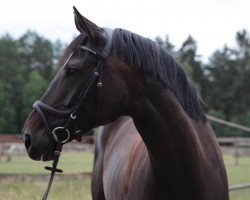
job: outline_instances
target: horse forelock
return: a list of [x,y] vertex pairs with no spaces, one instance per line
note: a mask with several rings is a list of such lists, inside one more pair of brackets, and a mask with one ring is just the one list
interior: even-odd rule
[[174,93],[183,108],[190,117],[194,119],[199,119],[206,120],[205,114],[203,110],[203,102],[199,94],[194,86],[190,81],[186,75],[183,69],[173,58],[170,54],[163,49],[159,47],[156,43],[149,39],[123,29],[115,29],[113,34],[112,49],[115,55],[120,59],[126,63],[133,69],[140,72],[144,73],[146,75],[155,77],[162,82],[168,88]]

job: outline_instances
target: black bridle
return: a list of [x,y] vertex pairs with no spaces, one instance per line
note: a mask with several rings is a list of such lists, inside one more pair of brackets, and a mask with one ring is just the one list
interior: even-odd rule
[[[33,107],[39,114],[45,126],[47,134],[57,143],[65,144],[71,137],[78,140],[80,135],[81,131],[78,126],[77,121],[77,115],[80,108],[84,100],[90,89],[97,80],[97,103],[96,124],[99,120],[99,106],[101,90],[103,85],[102,80],[103,66],[105,65],[107,57],[110,51],[112,39],[112,29],[104,29],[107,34],[107,41],[105,47],[100,54],[86,46],[80,46],[81,50],[85,51],[98,59],[98,64],[93,70],[93,72],[89,78],[85,83],[74,105],[71,109],[67,110],[60,110],[50,106],[40,101],[36,101],[33,105]],[[64,126],[58,126],[52,130],[44,112],[45,111],[57,117],[62,118],[67,120]],[[58,135],[63,133],[67,136],[63,139],[59,140]],[[69,130],[69,126],[73,124],[73,132]],[[65,64],[66,64],[73,54],[73,52],[69,57]]]
[[[81,50],[85,51],[98,59],[98,65],[94,68],[93,72],[83,87],[74,105],[71,109],[67,110],[60,110],[46,104],[40,101],[36,101],[33,105],[33,108],[37,111],[45,126],[46,132],[51,140],[57,143],[57,146],[54,155],[52,167],[46,167],[44,168],[51,171],[50,180],[46,191],[43,197],[43,200],[47,199],[48,194],[52,183],[55,172],[63,173],[62,169],[56,169],[57,165],[63,145],[68,142],[70,138],[77,139],[75,140],[81,141],[81,131],[79,128],[77,121],[78,112],[82,104],[90,89],[94,85],[97,79],[97,103],[96,120],[96,124],[98,124],[99,120],[100,101],[101,95],[101,90],[103,85],[102,78],[103,68],[105,64],[111,49],[112,37],[112,29],[103,28],[107,35],[107,40],[106,44],[101,53],[98,53],[86,46],[80,46]],[[64,126],[58,126],[52,130],[52,129],[44,112],[47,112],[57,117],[62,118],[67,120]],[[69,57],[65,64],[69,61],[73,54],[73,52]],[[63,134],[66,137],[62,137]],[[71,127],[71,129],[68,128]]]

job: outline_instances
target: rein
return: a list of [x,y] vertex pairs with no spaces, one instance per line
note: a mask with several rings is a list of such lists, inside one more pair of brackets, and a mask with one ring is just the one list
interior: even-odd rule
[[[75,105],[71,109],[67,110],[60,110],[46,104],[40,101],[36,101],[33,105],[33,108],[37,111],[45,126],[46,132],[50,138],[51,142],[55,142],[57,145],[54,155],[53,160],[52,167],[46,166],[45,169],[51,171],[50,179],[46,190],[43,197],[43,200],[46,200],[50,190],[53,180],[54,176],[56,172],[61,173],[64,171],[57,168],[58,161],[64,144],[68,142],[70,138],[76,139],[77,141],[81,141],[81,131],[79,128],[77,121],[78,112],[82,104],[90,89],[94,84],[97,79],[97,103],[96,122],[97,125],[99,121],[99,115],[101,96],[101,90],[103,85],[102,78],[103,68],[106,62],[108,56],[110,52],[112,40],[112,29],[104,29],[107,35],[107,42],[105,46],[100,54],[86,46],[80,46],[81,50],[85,51],[98,59],[98,65],[94,68],[93,72],[89,78],[86,82],[77,99]],[[57,117],[67,119],[67,120],[64,126],[58,126],[52,130],[47,118],[44,113],[45,111]],[[69,61],[73,54],[72,53],[64,65]],[[69,127],[73,125],[73,130],[70,130]],[[67,135],[63,137],[63,135]]]

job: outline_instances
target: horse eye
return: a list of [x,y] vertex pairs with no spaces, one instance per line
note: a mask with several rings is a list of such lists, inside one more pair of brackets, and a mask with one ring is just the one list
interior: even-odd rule
[[80,73],[79,72],[77,69],[72,68],[68,68],[67,67],[66,72],[67,77],[71,77],[76,76]]

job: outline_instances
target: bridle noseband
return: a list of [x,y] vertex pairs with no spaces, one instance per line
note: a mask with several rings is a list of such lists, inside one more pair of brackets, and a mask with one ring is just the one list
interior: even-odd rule
[[[80,46],[81,50],[85,51],[98,59],[98,65],[94,68],[93,72],[83,87],[74,105],[71,109],[65,111],[57,109],[44,103],[40,101],[36,101],[33,105],[33,108],[37,111],[45,126],[47,134],[49,135],[50,139],[55,141],[57,143],[61,143],[62,145],[69,141],[70,138],[73,138],[77,140],[81,140],[81,131],[79,128],[77,121],[77,115],[80,108],[85,98],[93,84],[97,81],[97,105],[96,120],[96,124],[98,124],[99,120],[100,101],[101,95],[101,90],[103,85],[102,80],[103,67],[104,67],[107,58],[110,52],[112,40],[112,29],[104,29],[107,34],[107,41],[105,46],[100,54],[86,46]],[[58,126],[52,130],[46,117],[44,113],[45,111],[57,117],[67,119],[67,120],[64,126]],[[73,123],[73,132],[68,129]],[[69,57],[65,64],[66,64],[68,60],[73,56],[73,52]],[[65,136],[62,140],[58,137],[62,138],[62,132]]]
[[[97,126],[99,121],[99,117],[101,94],[101,90],[103,85],[102,80],[103,68],[105,64],[111,49],[112,39],[112,29],[103,28],[107,35],[107,41],[105,46],[100,54],[86,46],[80,46],[81,50],[85,51],[98,59],[98,65],[94,68],[93,72],[83,87],[74,105],[71,109],[65,111],[57,109],[44,103],[40,101],[36,101],[33,105],[33,108],[37,111],[45,126],[47,134],[52,142],[56,142],[57,144],[56,151],[55,149],[53,160],[52,167],[45,166],[45,169],[51,171],[50,179],[46,190],[43,197],[43,200],[46,200],[52,184],[55,172],[61,173],[64,172],[60,169],[57,169],[57,166],[62,148],[64,144],[68,142],[70,138],[77,139],[75,140],[81,141],[81,131],[79,128],[77,121],[78,112],[82,104],[90,89],[94,84],[97,79],[97,98],[96,121]],[[52,130],[44,112],[47,112],[57,117],[62,118],[67,120],[64,126],[58,126]],[[67,60],[65,64],[69,61],[73,54],[73,52]],[[73,133],[71,128],[69,131],[69,127],[73,125]],[[67,135],[62,140],[62,134]]]

